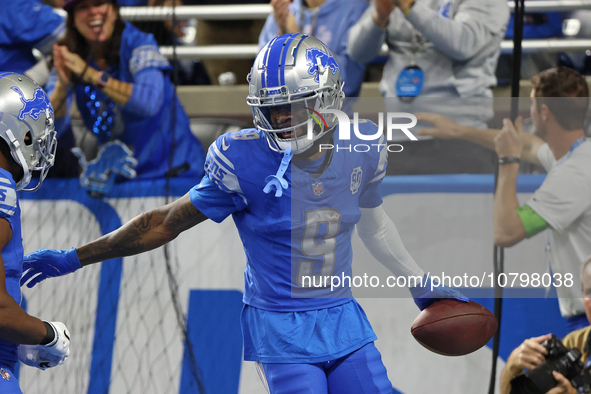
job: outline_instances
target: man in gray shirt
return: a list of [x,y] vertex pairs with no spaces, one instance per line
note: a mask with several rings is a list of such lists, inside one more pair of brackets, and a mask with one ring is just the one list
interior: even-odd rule
[[[496,85],[495,71],[502,41],[510,13],[505,0],[374,0],[357,24],[351,28],[348,41],[349,57],[360,62],[369,62],[379,54],[381,46],[385,42],[389,49],[388,58],[380,85],[381,94],[386,97],[386,107],[389,112],[420,112],[425,111],[445,114],[462,124],[485,129],[493,115],[491,86]],[[443,141],[402,142],[406,154],[398,153],[400,159],[394,159],[397,164],[392,167],[403,173],[480,172],[469,156],[482,160],[482,153],[478,147],[462,143],[447,147]],[[419,162],[420,157],[429,157]],[[397,162],[403,159],[406,164]]]

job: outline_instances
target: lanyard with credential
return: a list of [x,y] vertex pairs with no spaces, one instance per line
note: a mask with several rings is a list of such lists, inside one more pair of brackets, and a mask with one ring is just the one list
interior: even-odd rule
[[572,145],[569,150],[560,161],[559,164],[561,164],[565,162],[572,154],[572,152],[584,142],[586,141],[586,136],[583,136],[575,141]]
[[[320,6],[318,6],[312,11],[313,15],[310,32],[309,35],[314,37],[315,32],[316,28],[317,22]],[[305,24],[305,9],[309,9],[302,3],[300,10],[300,18],[298,29],[299,32],[303,32],[303,28]]]
[[[397,77],[395,89],[396,89],[396,95],[402,102],[411,102],[419,95],[422,90],[425,78],[424,71],[416,63],[418,57],[424,48],[427,40],[424,36],[420,34],[418,30],[413,25],[412,32],[411,47],[412,57],[409,65],[402,69]],[[438,13],[440,13],[442,5],[441,6],[442,1],[446,4],[452,4],[444,0],[440,0],[436,3],[438,6]],[[449,18],[449,10],[448,10],[445,16]],[[448,8],[451,6],[446,6],[444,7]]]

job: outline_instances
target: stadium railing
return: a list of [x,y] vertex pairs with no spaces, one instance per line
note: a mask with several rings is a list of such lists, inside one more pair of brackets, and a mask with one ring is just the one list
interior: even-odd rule
[[[202,20],[241,20],[264,19],[270,14],[272,9],[270,5],[252,4],[254,5],[225,5],[213,6],[209,5],[197,6],[179,6],[174,8],[174,17],[179,20],[193,19]],[[182,46],[176,48],[176,56],[180,59],[203,59],[214,58],[237,59],[254,59],[258,51],[258,45],[212,45],[210,46]],[[525,39],[522,44],[524,52],[535,52],[539,51],[554,52],[588,50],[591,46],[591,39],[558,39]],[[525,1],[525,8],[527,12],[566,12],[587,9],[591,10],[591,0],[543,0],[539,1]],[[160,20],[171,19],[173,15],[173,7],[121,7],[121,14],[124,19],[132,21]],[[500,46],[503,53],[511,53],[513,49],[513,42],[505,39]],[[173,47],[164,45],[161,49],[162,54],[169,58],[173,57]],[[382,47],[382,55],[387,54],[387,46]],[[509,0],[508,7],[514,9],[514,3]]]

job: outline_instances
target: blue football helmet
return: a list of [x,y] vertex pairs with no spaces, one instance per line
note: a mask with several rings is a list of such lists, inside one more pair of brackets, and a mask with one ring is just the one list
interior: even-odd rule
[[[23,176],[16,184],[16,190],[33,191],[40,187],[54,161],[57,144],[53,109],[49,98],[41,87],[35,82],[26,76],[9,72],[0,73],[0,137],[4,139],[10,149],[12,157],[23,170]],[[25,189],[31,180],[33,171],[40,171],[39,183],[33,188]]]
[[[322,109],[341,109],[344,96],[339,65],[333,52],[324,44],[316,38],[299,33],[280,35],[270,41],[258,54],[248,77],[249,91],[247,102],[252,110],[255,127],[265,132],[271,149],[282,152],[291,147],[293,154],[299,154],[311,148],[315,142],[334,130],[339,121],[335,114],[319,114]],[[307,134],[309,121],[314,130],[310,139]]]

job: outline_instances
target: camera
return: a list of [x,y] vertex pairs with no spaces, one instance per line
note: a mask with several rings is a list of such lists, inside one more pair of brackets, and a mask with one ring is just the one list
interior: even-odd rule
[[580,360],[581,356],[580,350],[575,348],[567,349],[557,337],[552,335],[550,339],[541,344],[547,349],[546,361],[537,367],[518,376],[511,380],[511,394],[543,394],[555,387],[557,383],[553,376],[552,371],[556,371],[562,374],[570,381],[577,376],[583,371],[583,364]]

